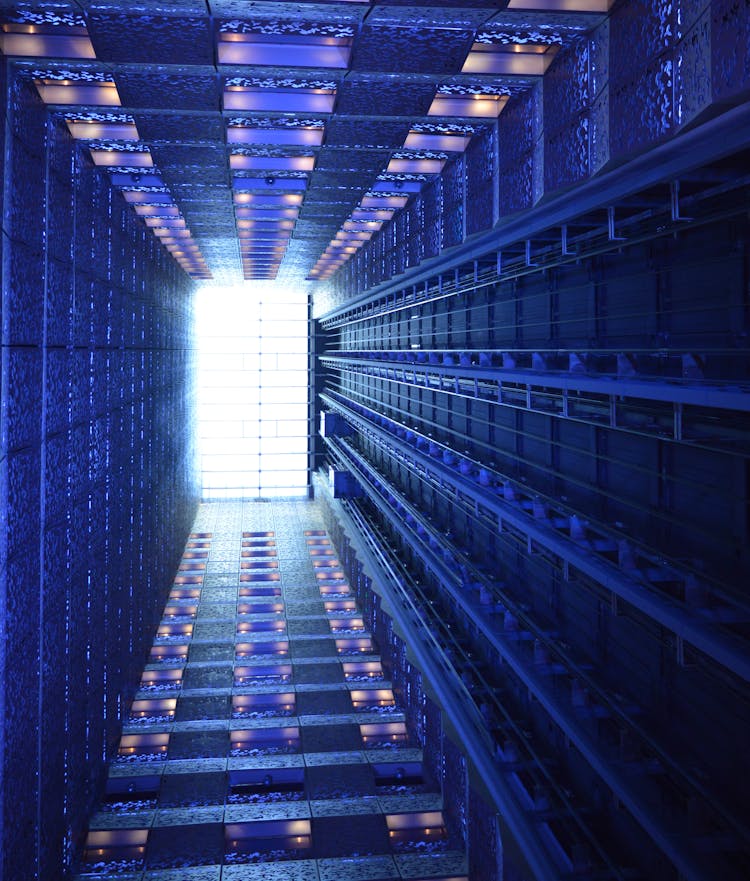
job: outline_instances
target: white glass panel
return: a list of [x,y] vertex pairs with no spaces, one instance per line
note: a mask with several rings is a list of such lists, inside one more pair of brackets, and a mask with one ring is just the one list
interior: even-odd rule
[[[288,453],[299,453],[300,442],[298,437],[285,437],[277,436],[272,438],[268,437],[264,437],[259,440],[259,448],[261,455],[269,453],[287,454]],[[278,427],[281,428],[281,423]]]
[[277,399],[275,395],[270,394],[262,397],[264,419],[278,420],[289,419],[299,419],[307,414],[307,409],[306,405],[291,404],[293,405],[274,403]]
[[[302,375],[307,376],[308,362],[308,358],[307,354],[285,354],[283,358],[283,368],[288,371],[298,371]],[[307,385],[307,381],[303,384]]]
[[[203,439],[229,437],[241,437],[243,429],[243,422],[229,423],[220,421],[212,422],[205,420],[199,423],[199,437]],[[205,448],[205,443],[202,443],[202,448]]]
[[275,370],[264,371],[262,378],[262,385],[269,387],[302,387],[307,388],[306,374],[302,374],[298,371],[287,370],[280,367],[279,369]]
[[295,354],[299,354],[302,347],[301,344],[305,344],[306,349],[306,338],[298,337],[288,337],[284,336],[282,337],[264,338],[262,349],[263,352],[272,352],[286,355],[288,353]]
[[296,336],[306,337],[308,333],[308,328],[307,321],[282,320],[278,321],[263,321],[263,339],[278,337],[286,338]]
[[[294,485],[290,484],[288,488],[276,486],[272,487],[262,486],[262,495],[269,498],[278,497],[305,497],[307,493],[306,489],[300,488],[296,483]],[[295,480],[302,479],[302,475],[299,478],[295,475]],[[303,478],[306,480],[306,471]]]
[[307,458],[306,454],[268,454],[264,456],[264,467],[271,470],[285,471],[292,470],[303,470],[307,464]]
[[271,471],[263,472],[261,479],[261,483],[262,487],[286,487],[299,486],[306,477],[306,470],[301,469],[293,471],[281,471],[275,472]]
[[307,436],[308,432],[308,423],[306,419],[304,420],[289,420],[279,421],[278,426],[278,432],[279,436],[296,437]]
[[259,357],[259,362],[261,370],[266,371],[275,371],[278,367],[278,354],[275,352],[270,354],[262,353]]
[[241,354],[223,353],[212,353],[209,349],[209,352],[201,355],[201,378],[213,378],[225,371],[241,370],[243,367],[243,357]]
[[293,291],[259,282],[250,282],[237,289],[202,288],[196,297],[196,329],[199,353],[198,399],[199,419],[198,431],[205,498],[257,497],[262,495],[307,495],[307,482],[309,365],[307,298],[305,291]]

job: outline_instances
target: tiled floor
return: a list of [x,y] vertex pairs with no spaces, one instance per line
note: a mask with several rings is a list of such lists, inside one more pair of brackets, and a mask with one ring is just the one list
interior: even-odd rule
[[93,818],[79,878],[136,881],[394,881],[398,879],[438,879],[466,881],[466,854],[454,849],[442,816],[442,797],[421,778],[422,753],[408,731],[402,714],[313,502],[301,501],[211,503],[202,505],[165,608],[164,617],[109,776],[108,795]]

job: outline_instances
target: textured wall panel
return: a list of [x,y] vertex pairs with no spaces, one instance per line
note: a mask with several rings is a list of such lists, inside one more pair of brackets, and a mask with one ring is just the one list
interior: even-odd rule
[[713,95],[714,100],[741,99],[744,91],[750,88],[750,53],[747,48],[750,43],[750,2],[746,0],[713,0],[710,7],[712,20],[711,37],[711,60]]
[[707,10],[685,34],[677,49],[675,113],[677,125],[684,125],[692,120],[712,102],[711,43],[711,16]]
[[638,0],[617,8],[612,17],[610,35],[610,116],[612,157],[622,157],[650,146],[672,133],[675,122],[674,100],[675,68],[674,48],[676,39],[678,14],[676,5],[669,0],[659,0],[653,3]]
[[[497,831],[496,814],[478,792],[476,787],[472,786],[469,791],[468,816],[468,829],[470,868],[470,877],[475,881],[495,881],[502,864],[502,850]],[[506,876],[513,878],[510,867],[506,867]]]
[[586,178],[590,172],[590,150],[589,146],[590,128],[589,110],[592,94],[590,79],[591,53],[589,41],[581,37],[557,56],[544,79],[544,129],[545,137],[544,170],[544,191],[548,192]]
[[540,99],[537,88],[510,99],[498,120],[499,190],[499,217],[533,205],[533,173],[535,134],[535,126],[533,121],[540,108]]
[[460,837],[462,847],[466,844],[468,813],[468,784],[466,759],[457,745],[447,736],[443,737],[443,756],[444,778],[443,790],[444,798],[444,812],[450,827],[455,830],[454,834]]
[[426,186],[423,191],[423,204],[424,208],[423,217],[423,245],[425,258],[433,257],[439,254],[441,246],[441,226],[440,217],[442,205],[442,180],[439,178]]
[[465,153],[466,173],[466,229],[467,235],[487,229],[493,225],[495,197],[495,173],[497,158],[497,143],[495,130],[491,129],[479,135],[474,135]]
[[424,231],[424,220],[423,201],[420,197],[416,197],[410,204],[408,208],[408,221],[409,237],[407,243],[407,265],[409,268],[417,266],[421,262],[423,255]]
[[[1,593],[4,642],[13,667],[3,666],[2,811],[4,877],[58,879],[66,869],[101,781],[104,761],[116,741],[124,695],[133,694],[135,671],[139,668],[192,519],[195,494],[192,438],[184,428],[192,424],[190,282],[135,218],[60,122],[50,120],[32,85],[17,79],[10,90],[9,114],[11,186],[5,194],[3,241],[2,424],[2,576],[12,588]],[[64,714],[37,711],[65,704]]]
[[461,243],[464,237],[464,202],[465,180],[465,159],[461,157],[448,162],[443,171],[443,183],[444,189],[442,223],[442,239],[444,248]]

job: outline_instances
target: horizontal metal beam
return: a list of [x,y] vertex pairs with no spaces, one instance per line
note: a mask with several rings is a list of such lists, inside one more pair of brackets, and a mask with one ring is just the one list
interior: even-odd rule
[[629,604],[745,681],[750,681],[750,653],[746,642],[722,629],[709,619],[693,612],[658,590],[656,586],[630,576],[626,571],[577,543],[573,538],[565,538],[543,521],[535,518],[476,482],[468,479],[360,416],[351,408],[327,395],[321,395],[323,401],[376,438],[381,438],[381,443],[410,459],[414,466],[438,474],[447,485],[493,513],[500,529],[504,522],[519,530],[531,540],[550,551],[562,561],[566,561],[603,588]]
[[[570,868],[561,865],[555,854],[551,853],[544,835],[540,835],[543,826],[529,814],[509,785],[495,759],[486,728],[469,693],[457,674],[446,675],[452,668],[421,616],[382,554],[376,553],[377,542],[370,541],[360,522],[355,525],[345,507],[338,504],[335,513],[343,521],[358,557],[374,581],[374,590],[390,602],[392,616],[397,626],[406,637],[408,646],[417,666],[430,683],[440,705],[461,737],[461,744],[483,782],[510,833],[533,874],[535,881],[561,881],[570,874]],[[336,504],[320,480],[316,482],[316,489],[322,488],[332,505]],[[389,517],[393,511],[383,511]]]
[[[634,377],[598,377],[580,373],[566,373],[554,371],[527,370],[498,367],[429,365],[396,360],[387,358],[390,352],[372,352],[377,357],[357,357],[349,352],[339,354],[328,352],[320,356],[321,362],[366,372],[368,368],[377,367],[399,374],[426,377],[435,376],[468,381],[483,380],[499,383],[517,383],[542,390],[552,388],[567,392],[590,392],[596,394],[700,407],[736,410],[740,412],[750,412],[750,387],[737,382],[701,382],[675,379],[653,380]],[[455,350],[457,356],[467,350]],[[427,382],[422,382],[422,387],[430,387]]]
[[421,264],[419,268],[371,288],[318,318],[328,320],[369,301],[434,278],[495,251],[511,247],[515,242],[524,242],[551,227],[573,224],[577,217],[619,202],[653,186],[684,177],[687,173],[746,148],[750,142],[750,102],[728,110],[693,129],[681,132],[668,141],[608,172],[590,178],[573,189],[555,194],[527,210],[502,219],[490,230],[476,234],[462,243]]

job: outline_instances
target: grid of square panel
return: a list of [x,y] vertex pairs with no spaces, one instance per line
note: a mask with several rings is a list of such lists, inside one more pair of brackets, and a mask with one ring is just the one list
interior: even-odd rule
[[83,4],[59,0],[53,15],[42,0],[9,5],[0,18],[0,46],[5,56],[35,60],[32,76],[44,101],[91,143],[92,160],[106,168],[115,187],[142,200],[151,230],[192,278],[214,277],[228,284],[243,279],[326,280],[402,209],[396,200],[374,214],[367,202],[387,196],[415,198],[426,182],[441,174],[444,163],[460,156],[474,131],[490,131],[509,97],[528,90],[543,76],[557,53],[599,23],[612,0],[567,0],[563,3],[514,0],[501,10],[493,2],[424,6],[357,0],[334,4],[237,3],[232,0],[206,4]]
[[[174,579],[152,649],[111,767],[105,799],[91,823],[78,879],[150,880],[295,878],[334,881],[417,879],[466,881],[465,856],[446,827],[441,795],[425,776],[421,753],[408,729],[333,544],[322,528],[290,529],[269,511],[267,529],[206,529],[206,514],[199,516]],[[242,508],[242,503],[203,505],[203,509]],[[292,502],[269,503],[267,509],[289,510]]]

